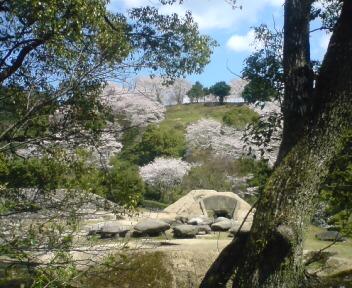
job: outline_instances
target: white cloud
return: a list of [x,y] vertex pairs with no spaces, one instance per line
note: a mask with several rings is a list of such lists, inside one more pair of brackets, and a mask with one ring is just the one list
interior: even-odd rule
[[329,42],[331,37],[331,33],[326,33],[328,34],[323,34],[319,41],[319,44],[320,48],[324,49],[325,50],[326,50],[329,44]]
[[117,3],[122,2],[122,3],[126,8],[139,7],[150,5],[154,5],[155,3],[155,1],[147,0],[114,0],[110,2],[115,2]]
[[182,5],[177,4],[161,6],[159,0],[111,0],[110,8],[111,6],[114,11],[119,7],[129,8],[150,5],[159,7],[161,13],[168,14],[176,13],[183,16],[188,10],[191,11],[195,20],[198,24],[201,30],[220,29],[232,28],[241,25],[248,25],[255,24],[258,19],[258,16],[261,11],[267,7],[272,7],[277,8],[282,6],[283,0],[242,0],[238,1],[237,5],[242,7],[242,9],[232,9],[230,4],[229,4],[224,0],[185,0]]
[[[201,30],[217,29],[221,29],[231,27],[233,23],[235,16],[236,11],[231,9],[226,3],[217,3],[220,5],[214,5],[214,1],[210,0],[211,1],[200,0],[206,3],[202,5],[199,0],[195,0],[195,1],[191,3],[187,1],[182,5],[169,5],[160,7],[161,13],[166,14],[170,14],[175,13],[179,15],[185,15],[186,11],[191,11],[194,19],[197,23]],[[195,5],[197,1],[199,5]]]
[[255,38],[255,34],[254,30],[250,30],[244,35],[236,35],[236,34],[230,37],[226,44],[228,48],[236,52],[250,52],[254,50],[253,41],[254,43]]

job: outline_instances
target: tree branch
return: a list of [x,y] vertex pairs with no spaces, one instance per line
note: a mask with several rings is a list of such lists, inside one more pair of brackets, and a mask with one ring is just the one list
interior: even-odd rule
[[46,42],[48,38],[46,39],[37,39],[33,41],[34,42],[28,45],[23,48],[22,49],[15,60],[13,61],[12,65],[5,69],[0,73],[0,83],[1,83],[8,78],[13,74],[20,68],[28,54]]

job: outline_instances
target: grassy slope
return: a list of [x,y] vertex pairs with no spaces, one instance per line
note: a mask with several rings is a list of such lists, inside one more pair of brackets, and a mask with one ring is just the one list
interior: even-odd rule
[[202,104],[189,104],[187,105],[177,105],[168,107],[165,116],[165,120],[160,123],[160,126],[164,128],[183,130],[190,124],[195,122],[203,118],[211,118],[222,122],[223,116],[228,112],[234,111],[238,116],[235,126],[242,127],[258,114],[245,106],[223,105],[210,106],[206,106]]

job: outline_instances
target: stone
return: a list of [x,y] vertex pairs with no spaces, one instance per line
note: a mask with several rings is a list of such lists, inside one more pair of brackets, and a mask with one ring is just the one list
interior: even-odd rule
[[161,220],[169,224],[170,226],[175,224],[176,222],[176,220],[171,218],[166,218]]
[[212,219],[209,218],[204,216],[198,216],[200,217],[196,217],[189,219],[191,220],[188,220],[187,224],[194,225],[209,225],[213,223]]
[[214,221],[214,223],[216,223],[229,220],[229,218],[223,217],[217,217]]
[[118,236],[123,237],[130,231],[132,227],[131,226],[123,225],[119,223],[107,223],[103,225],[100,230],[97,234],[101,234],[101,238],[111,238],[116,237]]
[[176,226],[173,229],[173,233],[175,238],[194,238],[198,233],[199,230],[198,227],[199,226],[184,224]]
[[176,222],[179,223],[186,224],[188,221],[188,217],[182,216],[176,216],[175,219]]
[[344,239],[341,234],[337,231],[324,231],[326,232],[319,233],[315,235],[316,238],[323,241],[339,241],[339,242],[344,240]]
[[97,235],[100,231],[104,224],[102,223],[97,223],[99,224],[95,224],[88,227],[88,236],[90,236]]
[[211,226],[211,229],[214,231],[227,231],[231,228],[232,224],[232,221],[228,219],[222,221],[215,223],[214,222]]
[[248,216],[247,215],[252,206],[232,192],[218,192],[214,190],[193,190],[163,210],[166,215],[172,215],[191,218],[196,217],[201,215],[212,219],[220,216],[224,216],[237,221],[241,221],[247,216],[249,220],[253,217],[252,211]]
[[133,234],[136,236],[140,236],[144,235],[151,236],[155,236],[159,235],[169,229],[170,229],[170,224],[169,224],[164,221],[159,220],[155,219],[143,219],[135,225]]
[[211,233],[211,229],[209,225],[199,225],[197,226],[198,230],[198,234],[209,234]]

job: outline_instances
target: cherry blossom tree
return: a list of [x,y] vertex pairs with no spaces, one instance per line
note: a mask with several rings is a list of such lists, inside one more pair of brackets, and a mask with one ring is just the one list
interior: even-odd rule
[[102,102],[110,108],[114,116],[122,119],[125,124],[129,123],[130,126],[136,126],[145,127],[152,123],[158,123],[164,119],[165,107],[161,104],[154,100],[148,97],[144,94],[137,91],[130,91],[119,86],[115,84],[110,83],[104,90],[102,97]]
[[188,173],[191,168],[191,164],[188,163],[180,159],[159,157],[152,162],[140,168],[140,174],[143,179],[147,184],[154,185],[162,185],[166,187],[174,186],[181,183],[183,177]]

